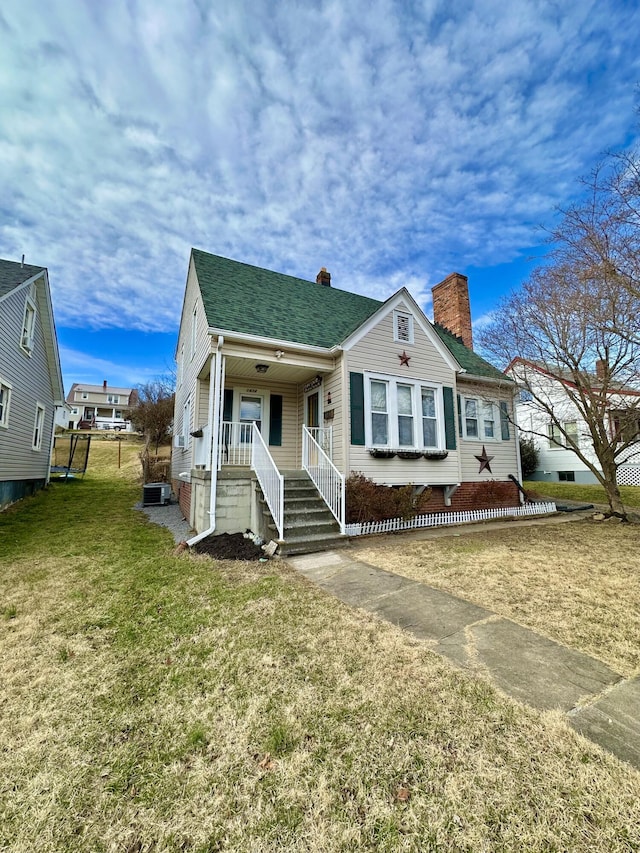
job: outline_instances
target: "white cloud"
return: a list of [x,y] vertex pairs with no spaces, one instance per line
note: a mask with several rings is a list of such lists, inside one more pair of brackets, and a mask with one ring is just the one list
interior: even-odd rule
[[190,246],[312,279],[323,264],[332,272],[335,284],[383,299],[404,283],[422,304],[429,302],[429,288],[453,269],[496,264],[540,241],[535,227],[576,191],[575,177],[587,171],[601,150],[624,142],[634,124],[632,105],[639,68],[636,45],[640,11],[616,1],[559,6],[546,0],[464,4],[433,2],[414,9],[382,0],[213,4],[204,0],[160,6],[147,0],[88,4],[75,0],[59,0],[46,6],[27,0],[2,9],[7,33],[0,58],[0,111],[6,118],[0,138],[3,197],[0,201],[0,254],[49,266],[58,324],[101,328],[174,329],[178,321]]

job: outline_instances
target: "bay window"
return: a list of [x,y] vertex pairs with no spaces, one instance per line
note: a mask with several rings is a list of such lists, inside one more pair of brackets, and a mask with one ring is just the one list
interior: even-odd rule
[[379,375],[368,374],[364,384],[365,398],[365,433],[366,445],[371,448],[406,449],[418,450],[425,449],[442,449],[444,445],[444,414],[441,388],[433,384]]

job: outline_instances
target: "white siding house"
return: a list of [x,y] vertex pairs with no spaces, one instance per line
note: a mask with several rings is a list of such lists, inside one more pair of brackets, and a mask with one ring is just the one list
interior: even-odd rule
[[[323,268],[314,283],[194,250],[190,259],[176,353],[177,371],[172,482],[185,516],[199,534],[260,529],[264,496],[281,540],[292,536],[288,526],[303,471],[309,475],[339,525],[344,529],[343,481],[351,472],[362,472],[379,484],[431,489],[429,512],[496,506],[518,506],[520,497],[510,476],[519,477],[519,458],[514,432],[509,423],[513,413],[513,382],[473,352],[466,277],[454,273],[434,289],[435,322],[431,322],[404,287],[384,302],[331,287],[330,275]],[[465,303],[468,309],[456,312],[450,306]]]
[[64,401],[64,397],[57,342],[46,268],[0,259],[0,509],[44,486],[49,480],[51,451],[56,410]]
[[[567,444],[557,426],[552,423],[550,409],[566,432],[577,444],[580,451],[590,463],[600,469],[588,426],[575,403],[571,400],[564,387],[569,381],[563,382],[537,365],[522,359],[514,359],[507,371],[523,390],[518,395],[516,409],[517,424],[524,437],[532,440],[538,452],[537,468],[530,478],[535,481],[557,482],[596,483],[597,479],[592,471]],[[640,486],[640,392],[628,389],[622,393],[609,392],[606,396],[608,436],[613,436],[621,413],[632,413],[625,428],[632,428],[638,444],[632,444],[621,456],[617,474],[618,485]]]

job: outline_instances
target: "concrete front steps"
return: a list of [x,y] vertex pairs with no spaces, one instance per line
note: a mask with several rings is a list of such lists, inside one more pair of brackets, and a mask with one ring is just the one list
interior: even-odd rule
[[[284,539],[279,548],[279,553],[284,556],[317,552],[336,548],[348,544],[350,538],[341,534],[338,523],[320,495],[308,475],[303,470],[293,472],[283,472],[284,478]],[[262,509],[268,517],[268,529],[273,538],[277,538],[277,531],[265,502]]]

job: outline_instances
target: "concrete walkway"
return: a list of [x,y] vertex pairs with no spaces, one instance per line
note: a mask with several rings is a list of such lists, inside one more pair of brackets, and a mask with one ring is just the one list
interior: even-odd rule
[[456,665],[484,673],[494,685],[510,696],[541,710],[559,709],[567,714],[568,722],[579,732],[640,770],[640,678],[628,681],[605,664],[585,654],[564,646],[477,605],[440,590],[353,559],[347,552],[323,552],[288,559],[295,569],[347,604],[364,609],[410,632]]

